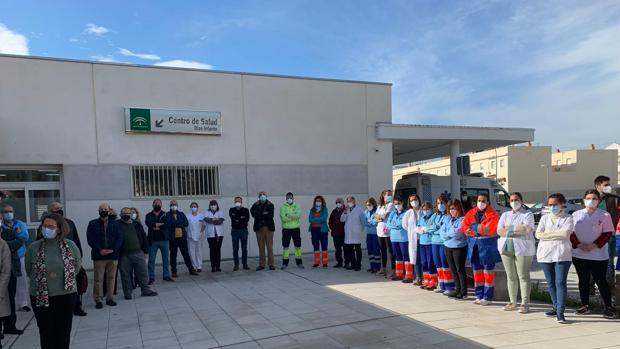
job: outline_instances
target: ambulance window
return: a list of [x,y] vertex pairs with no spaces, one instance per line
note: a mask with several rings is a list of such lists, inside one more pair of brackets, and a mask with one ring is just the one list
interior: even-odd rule
[[510,207],[509,202],[509,195],[505,191],[496,189],[494,192],[495,198],[496,203],[501,206],[508,207]]
[[476,203],[478,195],[482,193],[486,194],[488,197],[489,193],[488,189],[476,188],[467,188],[462,190],[466,191],[470,202]]

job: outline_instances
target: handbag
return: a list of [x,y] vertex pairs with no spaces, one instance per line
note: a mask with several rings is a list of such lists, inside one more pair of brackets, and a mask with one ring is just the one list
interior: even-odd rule
[[88,278],[86,272],[84,268],[80,268],[80,270],[76,276],[76,280],[77,290],[78,294],[85,294],[88,288]]

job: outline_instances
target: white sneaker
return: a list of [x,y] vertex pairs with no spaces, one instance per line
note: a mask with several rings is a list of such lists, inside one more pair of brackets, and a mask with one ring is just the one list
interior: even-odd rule
[[492,301],[486,300],[480,300],[480,303],[479,304],[483,306],[487,306],[492,304]]
[[444,290],[440,288],[437,288],[433,291],[436,293],[442,293],[446,290]]
[[482,300],[480,299],[475,299],[473,303],[479,305],[480,305]]

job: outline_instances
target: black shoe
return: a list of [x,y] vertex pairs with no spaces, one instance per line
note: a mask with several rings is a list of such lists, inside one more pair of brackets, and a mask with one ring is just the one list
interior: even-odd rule
[[216,272],[221,272],[222,271],[218,266],[216,269]]
[[20,308],[20,311],[26,312],[30,312],[31,310],[31,308],[27,306],[23,306],[25,307]]
[[319,266],[319,264],[314,264],[313,263],[312,268],[318,268]]
[[562,324],[566,324],[567,322],[565,318],[564,314],[557,314],[557,318],[556,318],[558,323]]
[[143,297],[150,297],[157,296],[158,294],[157,292],[150,290],[151,291],[144,292],[140,295]]
[[191,270],[189,274],[193,276],[195,276],[199,275],[195,270]]
[[450,291],[447,293],[443,293],[450,298],[456,298],[457,294],[457,292],[453,290],[454,291]]
[[256,271],[260,271],[265,269],[266,268],[262,266],[258,266],[256,269]]
[[0,335],[0,340],[4,339],[4,336],[1,332]]
[[556,310],[552,310],[547,312],[544,314],[548,317],[557,317],[557,312]]
[[200,273],[202,272],[202,269],[196,269],[197,272]]
[[355,268],[351,266],[347,266],[343,269],[349,270],[353,270]]
[[175,272],[172,273],[172,278],[178,278],[178,274]]
[[155,280],[153,279],[149,279],[148,284],[149,285],[153,285]]
[[107,300],[106,303],[106,305],[111,306],[115,306],[118,304],[113,300]]
[[375,270],[371,268],[370,268],[365,271],[370,272],[371,272],[371,273]]
[[237,265],[236,264],[233,268],[233,271],[238,271],[239,270],[239,266]]
[[250,270],[249,266],[248,265],[244,265],[243,268],[245,270]]
[[619,317],[618,313],[612,308],[610,307],[606,307],[603,313],[603,317],[606,319],[618,319]]
[[3,334],[16,335],[21,335],[25,332],[24,331],[16,328],[8,329],[5,328],[3,332]]
[[83,317],[88,315],[87,314],[82,308],[78,308],[78,309],[74,311],[74,315],[77,316]]
[[576,314],[581,315],[585,315],[590,314],[590,312],[589,305],[582,305],[576,310]]
[[132,295],[125,295],[124,298],[126,300],[131,300],[133,298]]
[[357,267],[353,269],[355,270],[353,271],[361,271],[361,267]]
[[328,268],[328,265],[327,264],[323,264],[322,267],[324,268]]
[[335,265],[334,264],[333,268],[341,268],[344,266],[340,263],[339,263]]
[[271,265],[270,267],[269,265],[269,270],[273,270],[272,271],[277,269],[274,267],[276,266]]
[[102,302],[97,302],[95,308],[98,309],[102,309],[103,307],[103,306]]
[[411,279],[403,279],[401,282],[406,284],[413,283],[413,280]]
[[174,282],[175,280],[169,277],[162,279],[167,282]]

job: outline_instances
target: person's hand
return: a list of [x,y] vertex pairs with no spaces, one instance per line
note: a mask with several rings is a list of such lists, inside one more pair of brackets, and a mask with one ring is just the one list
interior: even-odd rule
[[163,223],[155,223],[155,227],[158,228],[164,225]]
[[591,251],[597,247],[595,244],[583,244],[583,243],[578,245],[578,248],[586,252],[590,252]]

